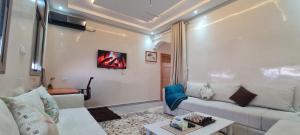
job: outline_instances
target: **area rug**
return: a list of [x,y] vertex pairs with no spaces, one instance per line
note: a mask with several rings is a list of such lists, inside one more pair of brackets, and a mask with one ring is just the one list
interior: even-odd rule
[[117,114],[112,111],[106,107],[102,107],[98,108],[92,108],[87,110],[90,112],[90,113],[94,118],[97,122],[101,122],[111,120],[120,119],[121,117]]
[[[170,120],[174,117],[163,113],[163,108],[161,107],[154,107],[156,108],[151,108],[145,111],[137,112],[121,115],[121,119],[102,122],[99,123],[108,134],[109,135],[144,135],[146,134],[146,130],[143,126],[147,124],[149,124],[165,120]],[[224,135],[224,134],[219,132],[214,135]]]
[[143,127],[143,125],[149,124],[164,120],[171,119],[172,117],[163,113],[163,111],[162,107],[154,107],[156,108],[151,108],[145,111],[140,112],[136,112],[127,114],[121,115],[121,119],[117,120],[108,121],[102,122],[99,123],[109,135],[143,135],[147,132],[146,131]]

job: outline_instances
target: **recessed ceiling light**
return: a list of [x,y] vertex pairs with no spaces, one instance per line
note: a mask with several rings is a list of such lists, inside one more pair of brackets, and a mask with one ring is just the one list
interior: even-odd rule
[[95,0],[91,0],[91,3],[94,4]]
[[198,11],[196,10],[192,13],[197,14],[198,14]]
[[58,7],[59,10],[63,10],[63,7],[61,6]]

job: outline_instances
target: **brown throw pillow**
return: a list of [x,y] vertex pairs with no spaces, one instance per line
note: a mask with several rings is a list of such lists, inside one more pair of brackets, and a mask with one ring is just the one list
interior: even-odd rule
[[240,106],[244,107],[248,105],[257,95],[248,91],[248,90],[241,86],[238,91],[237,91],[229,98],[238,104]]

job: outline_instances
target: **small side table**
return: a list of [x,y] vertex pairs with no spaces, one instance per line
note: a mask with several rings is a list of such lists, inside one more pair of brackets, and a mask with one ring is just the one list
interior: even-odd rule
[[59,95],[74,94],[79,94],[80,92],[80,90],[72,88],[56,88],[48,90],[49,94],[52,95]]
[[300,132],[300,122],[296,121],[286,120],[280,120],[272,126],[266,133],[265,135],[298,135]]

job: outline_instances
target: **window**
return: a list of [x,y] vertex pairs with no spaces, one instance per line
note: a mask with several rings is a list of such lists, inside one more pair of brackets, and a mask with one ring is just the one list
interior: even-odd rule
[[5,69],[6,53],[7,47],[8,31],[9,23],[10,5],[10,0],[0,0],[0,73],[5,73]]
[[35,38],[33,47],[32,48],[31,68],[30,74],[36,76],[38,76],[42,74],[43,53],[44,48],[44,44],[46,25],[46,17],[45,19],[46,13],[46,1],[44,0],[37,0],[37,6],[36,15],[34,23],[34,27],[33,34]]

